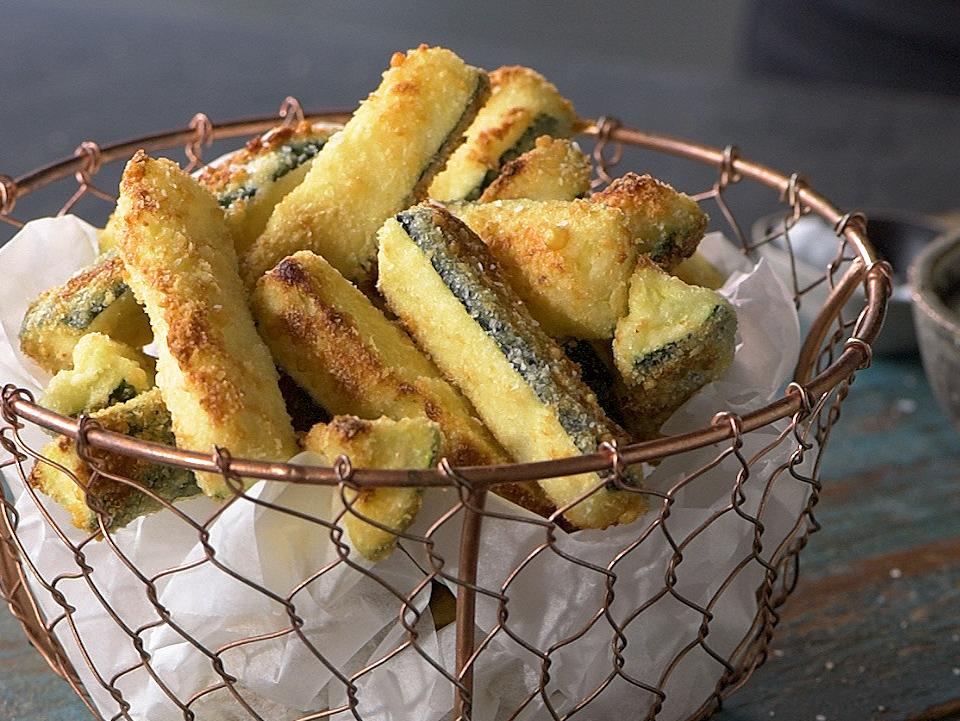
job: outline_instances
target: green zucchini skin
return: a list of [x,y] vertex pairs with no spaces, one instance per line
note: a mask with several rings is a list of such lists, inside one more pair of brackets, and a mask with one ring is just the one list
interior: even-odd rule
[[466,141],[452,156],[444,169],[430,186],[429,197],[443,201],[476,200],[499,175],[503,166],[531,149],[539,136],[550,136],[560,138],[570,137],[577,128],[579,121],[572,106],[550,82],[531,69],[519,66],[504,66],[490,73],[491,96],[466,132]]
[[[510,287],[505,284],[481,239],[443,208],[424,203],[402,212],[381,231],[381,288],[391,308],[442,369],[474,403],[482,419],[516,460],[529,461],[595,452],[603,441],[623,440],[626,434],[604,414],[591,390],[580,379],[577,367],[566,358],[560,346],[542,330]],[[602,527],[634,520],[644,507],[641,495],[606,488],[564,510],[564,518],[578,528]],[[562,509],[600,482],[596,475],[584,474],[540,482],[549,499]],[[410,283],[425,280],[423,303],[438,303],[434,319],[426,322],[417,317],[417,298],[410,299]],[[631,469],[626,481],[637,486],[643,476]],[[448,347],[447,333],[464,345],[454,350]],[[423,274],[428,267],[435,277],[431,282]],[[474,372],[470,366],[486,366],[486,370]],[[518,382],[526,390],[512,392]],[[446,298],[432,296],[441,289]]]
[[719,378],[730,366],[734,355],[737,321],[735,310],[721,295],[710,289],[689,285],[665,272],[649,260],[643,259],[638,264],[631,282],[629,313],[619,322],[613,345],[614,360],[626,387],[626,393],[619,393],[623,412],[633,433],[642,439],[655,437],[661,425],[684,403],[704,385]]
[[[459,232],[452,217],[437,209],[422,206],[399,213],[397,219],[414,242],[429,259],[435,271],[485,333],[494,340],[502,353],[544,404],[555,407],[561,424],[581,453],[596,451],[599,436],[604,435],[603,423],[587,398],[591,394],[578,380],[575,369],[564,362],[565,358],[556,356],[556,345],[540,328],[521,304],[517,304],[510,296],[505,285],[488,283],[479,269],[477,258],[490,258],[486,248],[476,236]],[[458,242],[449,242],[453,236]],[[612,436],[612,428],[607,435]]]
[[[90,467],[78,456],[75,441],[65,436],[59,436],[43,449],[42,455],[69,470],[86,489],[86,496],[93,498],[104,509],[107,529],[112,531],[123,527],[138,517],[161,509],[162,505],[146,494],[127,484],[118,482],[102,474],[92,475]],[[147,441],[175,446],[171,418],[158,389],[152,389],[130,400],[91,414],[91,418],[103,428]],[[201,492],[191,471],[100,451],[92,449],[103,471],[133,480],[169,502],[197,495]],[[94,534],[100,531],[98,516],[89,505],[83,491],[71,477],[49,464],[38,460],[29,477],[29,483],[62,505],[70,513],[75,526]]]
[[22,322],[19,337],[22,351],[46,370],[54,373],[71,367],[73,349],[79,340],[88,333],[100,332],[135,348],[145,346],[153,337],[147,317],[138,304],[126,280],[123,264],[115,250],[101,255],[92,265],[81,270],[62,285],[45,291],[30,304]]
[[304,179],[314,159],[334,134],[340,129],[339,125],[324,123],[310,123],[305,121],[293,126],[279,126],[249,141],[244,148],[204,167],[197,179],[212,193],[223,210],[238,253],[244,252],[262,232],[275,206]]
[[215,194],[218,204],[224,209],[230,208],[239,201],[252,198],[263,192],[268,183],[274,183],[308,162],[321,150],[327,140],[327,136],[319,136],[281,145],[270,153],[269,164],[258,172],[259,177],[250,175],[252,169],[249,163],[243,168],[248,175],[245,181],[234,184]]
[[579,367],[582,380],[595,394],[599,404],[611,419],[622,426],[629,432],[631,428],[624,421],[620,410],[616,386],[619,379],[609,341],[573,339],[565,339],[562,344],[563,349],[568,358]]
[[305,249],[322,256],[348,280],[362,284],[374,278],[377,249],[376,232],[386,219],[426,196],[427,190],[453,150],[463,142],[464,133],[490,93],[486,72],[468,65],[447,49],[423,47],[395,55],[379,87],[364,100],[341,130],[315,158],[305,179],[278,204],[262,233],[242,255],[241,272],[248,288],[286,257]]

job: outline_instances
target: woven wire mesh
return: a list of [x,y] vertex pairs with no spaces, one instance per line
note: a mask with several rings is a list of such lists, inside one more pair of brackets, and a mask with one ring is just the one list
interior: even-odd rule
[[[1,592],[50,667],[70,683],[98,719],[140,718],[131,678],[146,679],[180,719],[203,718],[212,701],[243,719],[387,718],[387,713],[365,689],[382,674],[411,672],[433,679],[431,689],[449,718],[470,718],[482,702],[499,718],[597,718],[609,709],[629,707],[636,718],[706,718],[763,663],[782,605],[798,580],[799,553],[818,524],[812,512],[820,494],[819,460],[857,369],[869,362],[870,346],[857,333],[871,318],[867,307],[852,317],[845,316],[843,288],[870,276],[882,291],[887,269],[850,242],[851,230],[864,235],[859,215],[838,216],[836,254],[816,283],[803,285],[794,270],[786,279],[799,309],[818,285],[837,290],[809,333],[794,380],[786,389],[780,410],[750,424],[730,413],[719,413],[710,421],[718,442],[679,441],[641,459],[677,465],[669,487],[637,489],[623,481],[624,466],[639,457],[635,448],[602,447],[607,484],[646,496],[652,511],[630,527],[613,552],[566,534],[555,519],[505,513],[489,496],[495,485],[441,462],[433,489],[433,515],[399,537],[393,569],[403,566],[401,578],[352,555],[341,524],[360,485],[348,459],[337,460],[329,485],[342,502],[337,514],[310,513],[269,495],[248,492],[227,449],[211,458],[234,494],[212,512],[192,514],[115,471],[111,453],[95,443],[97,424],[87,417],[75,425],[76,450],[90,474],[85,481],[50,459],[28,438],[30,393],[8,385],[3,394],[0,466],[20,478],[27,502],[42,515],[43,533],[62,549],[62,573],[46,578],[33,560],[14,495],[4,488],[0,548]],[[100,520],[100,530],[80,538],[27,482],[34,463],[53,465],[83,488],[106,483],[124,484],[152,497],[194,539],[198,552],[146,569],[131,561],[130,544],[110,530],[108,513],[93,492],[85,498]],[[295,579],[252,578],[217,541],[217,521],[245,506],[321,548]],[[724,149],[711,186],[696,197],[748,255],[775,241],[785,249],[795,269],[790,230],[808,212],[802,179],[794,174],[781,189],[782,221],[762,239],[748,239],[729,199],[729,188],[742,181],[735,147]],[[338,584],[352,584],[337,603],[361,604],[370,596],[395,614],[360,651],[346,653],[324,646],[316,621],[318,599]],[[210,635],[177,606],[173,588],[216,578],[211,592],[232,591],[270,619]],[[282,649],[324,693],[282,716],[251,680],[251,673],[266,674]],[[59,212],[77,211],[80,201],[114,202],[94,181],[105,162],[99,145],[85,141],[78,149],[79,166],[56,180],[70,195]],[[175,639],[201,661],[203,682],[186,693],[155,653],[158,638]],[[608,182],[623,154],[618,122],[604,119],[594,126],[596,186]],[[199,167],[217,129],[204,115],[196,115],[189,129],[154,142],[184,148],[190,170]],[[704,587],[698,583],[697,561],[710,555],[703,542],[723,527],[737,540],[724,571]],[[115,600],[116,589],[102,584],[93,558],[109,557],[137,591],[136,612]],[[101,620],[128,641],[125,648],[103,648],[86,619],[77,619],[76,593],[95,603]],[[677,522],[675,503],[708,492],[717,494],[723,499],[694,521]],[[692,700],[678,681],[689,662],[712,668],[708,692]],[[16,226],[17,181],[3,176],[0,219]],[[670,657],[656,660],[647,645],[658,633],[677,633]],[[576,605],[579,613],[538,624],[530,620],[554,612],[558,597]],[[735,637],[710,635],[727,616],[748,613]],[[785,531],[772,539],[766,529],[786,493],[791,517],[775,520]],[[578,647],[596,649],[600,637],[604,655],[581,659],[583,674],[571,674]],[[657,579],[654,592],[639,600],[626,591],[640,578]],[[491,708],[489,677],[511,686]],[[227,137],[266,128],[269,121],[228,127]],[[297,102],[287,99],[281,112],[288,120],[302,117]],[[510,679],[492,676],[491,665],[512,662]],[[522,539],[511,548],[497,547],[497,539]],[[807,382],[829,370],[833,375],[818,385]],[[744,587],[753,602],[743,608]]]

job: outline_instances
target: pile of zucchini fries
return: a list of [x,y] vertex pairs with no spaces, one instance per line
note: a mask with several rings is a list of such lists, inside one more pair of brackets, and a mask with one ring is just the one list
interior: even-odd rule
[[[454,467],[542,460],[594,452],[605,442],[653,438],[665,420],[697,390],[724,372],[732,360],[737,317],[716,289],[724,280],[696,251],[708,220],[693,200],[652,177],[629,173],[591,194],[591,163],[571,138],[582,126],[570,102],[536,71],[514,66],[487,72],[468,65],[447,49],[422,46],[393,56],[380,84],[343,127],[308,123],[278,127],[190,176],[172,162],[139,152],[125,166],[116,210],[100,234],[102,253],[93,265],[33,301],[22,323],[22,351],[54,375],[41,403],[68,416],[89,415],[105,428],[147,440],[203,451],[224,446],[233,456],[282,462],[307,449],[331,463],[346,454],[355,468],[427,468],[446,458]],[[93,534],[112,531],[161,506],[150,495],[108,476],[121,474],[168,502],[201,493],[221,499],[232,492],[222,477],[97,453],[101,473],[92,474],[69,437],[55,438],[29,476],[32,484],[67,508],[77,526]],[[586,474],[498,486],[496,493],[569,529],[600,528],[631,522],[646,510],[641,469],[629,469],[623,478]],[[421,490],[414,488],[343,489],[342,521],[351,549],[372,562],[388,556],[421,507]],[[141,352],[152,341],[156,359]]]

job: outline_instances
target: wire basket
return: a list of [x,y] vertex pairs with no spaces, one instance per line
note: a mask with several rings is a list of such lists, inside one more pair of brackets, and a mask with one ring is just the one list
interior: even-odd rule
[[[25,391],[9,384],[3,389],[0,466],[25,482],[33,462],[47,462],[22,436],[33,425],[75,439],[80,456],[94,474],[101,473],[104,452],[223,475],[236,494],[225,505],[258,503],[265,514],[292,514],[243,492],[240,477],[333,487],[345,498],[345,488],[411,484],[452,490],[450,507],[422,535],[400,534],[399,552],[421,559],[422,578],[411,588],[396,588],[373,567],[354,562],[342,540],[341,517],[296,516],[325,530],[337,557],[282,595],[251,578],[237,578],[247,589],[276,601],[288,623],[271,634],[236,633],[229,641],[208,649],[161,602],[161,584],[187,566],[148,571],[130,567],[155,613],[155,621],[132,628],[112,605],[109,589],[99,589],[87,553],[93,543],[106,544],[123,559],[102,516],[101,533],[72,541],[33,490],[31,499],[73,563],[73,573],[41,578],[21,537],[20,517],[9,489],[3,487],[0,533],[0,591],[31,641],[53,670],[70,684],[97,719],[139,718],[135,702],[124,695],[122,677],[138,671],[152,676],[180,718],[201,718],[204,698],[228,693],[240,718],[273,718],[253,700],[225,661],[230,652],[277,637],[302,645],[302,652],[326,667],[342,702],[298,713],[297,719],[381,717],[365,714],[360,691],[364,678],[412,654],[426,661],[450,695],[446,718],[471,718],[477,698],[473,675],[495,643],[507,640],[525,654],[532,672],[519,704],[497,710],[497,718],[569,717],[589,718],[603,696],[616,694],[636,718],[662,718],[677,693],[670,680],[688,656],[706,654],[717,667],[708,694],[686,701],[684,719],[705,719],[764,662],[781,605],[796,585],[800,551],[818,526],[812,511],[818,499],[820,458],[856,372],[871,363],[871,343],[879,332],[891,283],[890,267],[877,258],[867,239],[862,215],[842,213],[795,174],[785,175],[743,158],[734,146],[718,149],[626,127],[606,117],[587,128],[599,185],[608,181],[626,146],[673,156],[713,169],[713,185],[695,199],[715,204],[727,229],[748,255],[777,239],[790,251],[789,231],[801,216],[815,212],[836,228],[836,254],[817,283],[830,289],[825,303],[805,335],[792,381],[778,400],[743,417],[721,411],[698,431],[625,446],[605,445],[598,453],[555,461],[487,467],[454,468],[443,462],[435,469],[409,472],[354,469],[342,457],[332,469],[235,459],[224,449],[211,454],[154,445],[101,429],[87,417],[77,421],[45,410]],[[676,483],[664,491],[645,490],[655,510],[638,523],[633,540],[604,564],[577,557],[558,544],[559,526],[549,519],[509,518],[509,522],[533,525],[541,540],[495,584],[477,579],[484,562],[481,539],[484,526],[505,520],[486,506],[487,491],[500,483],[600,471],[617,484],[626,465],[673,459],[691,459]],[[361,665],[332,662],[304,633],[296,595],[334,567],[375,582],[396,600],[395,643]],[[138,147],[153,151],[183,147],[192,170],[202,165],[202,150],[214,141],[261,133],[278,122],[275,117],[215,124],[199,113],[187,128],[104,147],[85,141],[71,157],[15,179],[0,175],[0,220],[17,228],[23,223],[14,216],[16,200],[54,183],[70,195],[58,212],[67,213],[86,197],[114,200],[94,183],[103,166],[127,159]],[[536,642],[513,630],[511,595],[528,567],[544,555],[596,572],[599,595],[588,624]],[[678,578],[678,568],[698,552],[696,542],[709,526],[732,520],[748,525],[748,542],[728,573],[705,599],[693,599]],[[661,599],[668,599],[698,618],[697,630],[653,676],[631,661],[630,636]],[[66,586],[78,580],[97,594],[105,621],[120,627],[136,657],[130,666],[110,677],[100,672],[92,650],[98,641],[81,632]],[[216,681],[184,698],[164,682],[143,636],[159,627],[172,630],[207,659]],[[557,655],[589,634],[601,632],[608,636],[606,658],[590,662],[603,668],[600,681],[558,706],[553,668]],[[725,468],[730,501],[682,538],[669,533],[671,509],[678,494],[701,483],[718,467]],[[768,237],[749,242],[728,200],[733,186],[746,180],[774,192],[783,211],[783,224]],[[416,600],[440,582],[455,592],[453,662],[444,666],[424,644],[419,625],[425,606]],[[616,607],[629,559],[650,546],[662,552],[662,586],[649,601],[629,610]],[[753,578],[754,609],[741,637],[721,651],[712,645],[711,631],[738,576]],[[803,489],[803,500],[790,520],[790,532],[772,548],[765,535],[765,500],[775,484],[790,482]],[[451,524],[456,525],[460,540],[453,558],[441,556],[434,536]],[[204,545],[219,510],[206,520],[180,516]],[[234,574],[208,546],[206,556],[194,562],[227,575]],[[795,271],[785,280],[799,308],[814,286],[799,287]],[[280,111],[284,123],[304,119],[298,103],[288,97]],[[846,318],[849,299],[862,284],[866,301],[858,315]],[[308,114],[308,120],[346,121],[347,112]],[[93,697],[112,699],[116,712],[105,713]],[[748,487],[762,499],[757,505],[747,504]],[[759,445],[748,442],[762,430],[771,431]],[[478,622],[478,606],[488,610],[486,623]],[[137,486],[131,479],[112,477],[116,482]],[[571,589],[545,590],[540,593],[564,594]]]

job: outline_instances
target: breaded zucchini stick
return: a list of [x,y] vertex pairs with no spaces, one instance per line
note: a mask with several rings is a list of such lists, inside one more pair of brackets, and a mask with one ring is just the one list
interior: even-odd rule
[[[208,191],[171,161],[151,159],[140,150],[127,165],[122,178],[118,206],[122,222],[118,248],[129,275],[131,286],[149,315],[158,351],[157,381],[170,412],[178,445],[195,450],[212,451],[215,446],[226,447],[234,456],[283,462],[298,451],[296,441],[277,383],[277,372],[267,349],[256,332],[239,276],[232,241],[220,208]],[[215,474],[198,474],[198,483],[207,495],[219,497],[230,492],[223,478]]]
[[91,333],[82,337],[73,350],[73,369],[59,371],[50,381],[41,400],[41,404],[53,411],[70,416],[77,416],[83,413],[88,414],[131,399],[153,387],[155,383],[155,361],[140,351],[113,340],[101,333]]
[[534,318],[554,337],[611,338],[618,320],[626,313],[629,281],[637,256],[623,213],[611,208],[585,200],[563,201],[520,200],[449,204],[448,209],[474,231],[487,246],[508,282],[526,304]]
[[279,366],[319,404],[333,414],[353,414],[363,418],[426,418],[439,423],[445,441],[442,453],[456,465],[481,465],[507,461],[506,455],[479,420],[467,400],[445,381],[437,369],[398,326],[390,321],[366,297],[323,258],[306,250],[287,258],[259,280],[251,296],[251,305],[261,333]]
[[311,123],[304,121],[295,126],[279,126],[249,141],[243,149],[228,156],[224,161],[205,166],[198,176],[199,181],[213,194],[224,211],[227,224],[231,231],[238,256],[243,254],[263,231],[275,206],[304,179],[315,157],[332,135],[340,129],[339,125],[327,123]]
[[[379,287],[394,312],[447,376],[453,379],[472,402],[494,435],[519,461],[544,460],[594,452],[602,441],[623,438],[625,434],[602,413],[592,392],[581,382],[576,368],[559,347],[532,318],[517,294],[507,285],[483,242],[466,226],[440,207],[421,203],[386,222],[380,232]],[[601,528],[634,520],[646,506],[641,493],[609,490],[595,473],[539,481],[549,498],[560,508],[572,503],[588,492],[592,494],[565,511],[564,518],[578,528]]]
[[372,277],[376,254],[376,232],[385,219],[424,197],[432,178],[463,139],[463,134],[490,92],[486,73],[465,63],[449,50],[422,46],[405,54],[395,53],[378,89],[361,104],[345,127],[320,152],[303,182],[280,202],[262,234],[242,259],[243,277],[248,287],[285,257],[304,248],[319,253],[351,281]]
[[[304,448],[319,454],[332,464],[340,454],[347,456],[354,468],[400,469],[431,468],[440,459],[441,435],[438,424],[423,418],[363,420],[354,416],[336,416],[327,424],[317,424],[304,438]],[[420,508],[422,492],[420,488],[370,487],[358,491],[348,488],[343,489],[349,505],[342,521],[352,545],[364,558],[375,561],[387,557],[397,544],[396,534],[363,520],[368,519],[395,532],[402,532],[410,526]]]
[[690,257],[685,259],[672,269],[671,273],[689,285],[695,285],[715,290],[723,286],[726,279],[722,272],[707,260],[699,250]]
[[116,248],[116,243],[117,227],[119,223],[118,217],[115,211],[110,214],[107,222],[104,227],[98,231],[98,247],[99,251],[102,255],[108,253]]
[[686,195],[675,190],[667,184],[646,175],[641,176],[631,172],[613,181],[607,188],[591,196],[591,200],[620,209],[627,217],[632,235],[640,253],[648,255],[653,261],[666,270],[671,270],[685,258],[693,255],[706,230],[708,219],[696,202]]
[[[441,453],[455,466],[506,463],[510,458],[480,421],[470,403],[442,377],[438,369],[397,325],[389,320],[369,299],[320,257],[305,250],[286,259],[259,280],[250,299],[260,331],[278,364],[319,404],[333,414],[353,414],[366,418],[424,418],[437,422],[443,435]],[[549,515],[554,509],[536,483],[518,483],[498,487],[497,493],[540,515]]]
[[571,104],[543,76],[528,68],[517,66],[504,66],[490,73],[491,96],[467,131],[467,140],[451,157],[446,167],[430,185],[429,197],[443,201],[476,200],[499,174],[503,165],[532,148],[536,138],[545,135],[570,138],[579,122]]
[[54,373],[70,367],[75,344],[86,334],[98,332],[138,349],[151,341],[152,333],[147,316],[139,306],[125,278],[123,262],[114,251],[103,255],[95,262],[72,277],[63,285],[46,291],[31,303],[22,322],[19,338],[22,351],[46,370]]
[[537,139],[533,148],[503,165],[499,175],[484,191],[479,202],[524,198],[534,200],[571,200],[586,196],[590,189],[591,162],[572,140],[542,136]]
[[[75,441],[65,436],[59,436],[43,448],[42,455],[75,475],[77,482],[61,470],[41,461],[36,463],[29,477],[30,484],[52,498],[69,512],[76,527],[91,533],[99,530],[98,516],[91,508],[87,498],[95,499],[106,513],[105,524],[108,530],[120,529],[139,516],[161,509],[161,504],[133,486],[101,475],[93,476],[90,468],[77,454]],[[104,429],[132,436],[142,440],[170,445],[175,445],[170,416],[159,390],[155,388],[130,400],[93,413],[91,417]],[[169,502],[200,494],[192,471],[175,467],[156,464],[91,448],[101,470],[132,480]]]
[[644,419],[643,427],[637,430],[645,437],[652,437],[675,410],[707,383],[717,379],[727,370],[733,359],[737,321],[735,312],[729,302],[713,290],[690,285],[666,273],[645,257],[640,259],[631,281],[629,312],[618,324],[613,349],[616,365],[632,394],[629,411],[636,419]]

